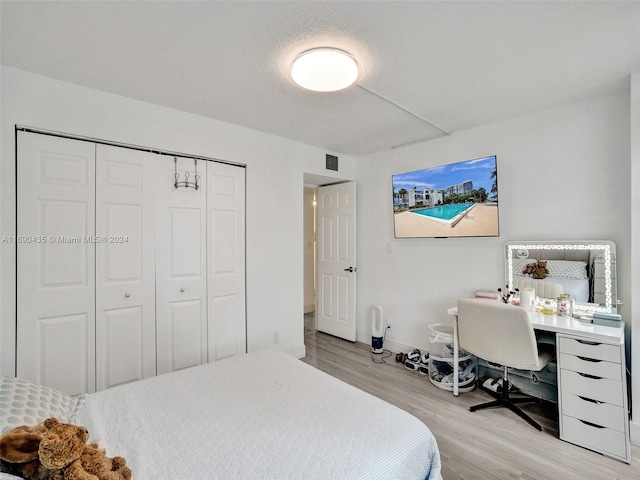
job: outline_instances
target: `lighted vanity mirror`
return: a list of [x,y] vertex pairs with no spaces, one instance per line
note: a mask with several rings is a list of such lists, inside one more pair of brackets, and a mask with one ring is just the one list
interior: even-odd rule
[[[505,264],[505,283],[512,288],[531,286],[536,289],[536,295],[540,297],[553,297],[559,289],[568,294],[577,302],[591,305],[608,312],[615,311],[617,304],[616,260],[615,244],[610,241],[522,241],[518,242],[507,242],[505,246],[506,259]],[[526,266],[539,260],[546,260],[548,272],[544,279],[535,279],[522,273]]]

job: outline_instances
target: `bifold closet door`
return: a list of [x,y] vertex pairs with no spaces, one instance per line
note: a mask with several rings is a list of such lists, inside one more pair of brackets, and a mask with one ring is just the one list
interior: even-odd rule
[[17,141],[17,290],[17,376],[58,389],[70,395],[95,391],[95,252],[92,240],[95,234],[95,200],[94,189],[95,167],[95,145],[91,143],[19,131]]
[[199,188],[175,188],[175,170],[180,176],[180,181],[184,181],[186,173],[190,174],[189,181],[195,181],[195,167],[193,159],[161,156],[158,160],[157,210],[156,267],[157,370],[159,374],[207,363],[207,286],[206,241],[207,161],[198,160]]
[[156,375],[155,285],[156,171],[157,154],[113,146],[97,145],[96,154],[96,354],[97,388],[101,390]]
[[202,159],[198,161],[199,189],[173,187],[176,167],[182,179],[188,171],[194,181],[194,159],[168,157],[143,151],[35,133],[18,132],[17,153],[17,375],[71,394],[95,391],[246,352],[245,273],[245,168]]
[[210,362],[246,351],[245,258],[245,168],[216,162],[209,162],[207,168],[207,208],[208,302],[208,358]]

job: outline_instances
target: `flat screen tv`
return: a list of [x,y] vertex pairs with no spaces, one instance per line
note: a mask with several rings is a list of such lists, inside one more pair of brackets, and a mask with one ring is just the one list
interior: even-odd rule
[[437,238],[460,237],[494,237],[499,235],[497,158],[493,155],[481,158],[464,161],[392,175],[393,196],[394,232],[395,238]]

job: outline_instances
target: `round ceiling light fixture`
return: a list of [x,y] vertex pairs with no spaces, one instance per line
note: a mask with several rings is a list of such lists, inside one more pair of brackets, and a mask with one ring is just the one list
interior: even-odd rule
[[345,51],[333,48],[323,47],[309,50],[302,53],[293,60],[290,66],[290,78],[298,85],[306,89],[321,92],[331,92],[345,89],[355,84],[362,77],[362,68],[356,59]]

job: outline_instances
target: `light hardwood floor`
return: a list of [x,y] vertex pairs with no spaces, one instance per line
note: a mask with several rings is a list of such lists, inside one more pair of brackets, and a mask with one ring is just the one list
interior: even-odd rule
[[553,404],[535,404],[523,408],[543,426],[543,432],[538,432],[514,414],[504,409],[492,409],[471,413],[468,406],[491,400],[484,392],[477,390],[454,397],[452,393],[435,387],[426,377],[406,369],[395,361],[395,354],[387,359],[385,364],[372,363],[369,345],[348,342],[316,331],[313,313],[305,316],[305,335],[306,353],[305,362],[413,414],[428,426],[438,442],[443,467],[442,473],[445,480],[463,479],[468,480],[494,479],[561,480],[640,479],[640,446],[632,446],[632,464],[628,465],[558,439],[557,415]]

